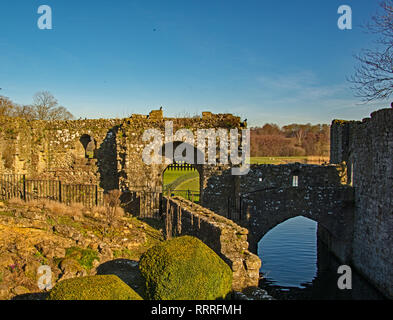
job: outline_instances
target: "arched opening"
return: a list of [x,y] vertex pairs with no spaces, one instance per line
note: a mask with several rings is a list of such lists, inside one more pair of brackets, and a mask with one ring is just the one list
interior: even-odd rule
[[370,299],[381,299],[382,297],[353,267],[352,271],[352,290],[340,290],[336,284],[340,275],[337,271],[339,266],[343,264],[329,250],[328,245],[324,242],[322,233],[327,231],[323,225],[303,216],[296,216],[278,224],[265,234],[258,244],[258,255],[262,261],[261,272],[263,276],[259,285],[277,299],[302,300],[347,300]]
[[[169,157],[171,158],[172,163],[165,168],[162,174],[163,195],[179,196],[192,201],[199,203],[201,199],[201,175],[202,165],[198,164],[198,160],[205,156],[203,153],[192,145],[182,141],[175,141],[167,150],[171,150]],[[166,148],[168,148],[168,144],[162,145],[161,154],[167,161],[168,154],[166,153]]]
[[185,163],[175,163],[168,166],[164,171],[162,175],[162,179],[163,191],[164,195],[170,194],[172,196],[180,196],[186,199],[199,203],[200,199],[200,175],[198,170],[192,165]]
[[96,146],[97,144],[94,138],[91,136],[87,134],[83,134],[80,139],[80,141],[83,146],[85,153],[85,158],[90,159],[92,159],[96,157]]
[[262,261],[261,271],[266,282],[274,286],[280,287],[280,290],[288,290],[288,288],[298,288],[303,289],[308,285],[313,282],[317,274],[317,222],[302,216],[299,216],[289,219],[279,224],[265,234],[258,244],[258,254]]

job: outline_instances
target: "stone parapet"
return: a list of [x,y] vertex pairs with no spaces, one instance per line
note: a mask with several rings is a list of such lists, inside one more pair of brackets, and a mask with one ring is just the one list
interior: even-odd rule
[[221,216],[206,208],[185,199],[178,197],[171,198],[163,197],[163,211],[166,216],[166,233],[167,237],[184,235],[189,235],[197,237],[218,254],[231,268],[233,272],[233,289],[237,291],[245,290],[245,288],[258,286],[259,276],[259,270],[261,266],[261,261],[259,257],[249,251],[247,239],[248,230],[238,225],[231,220]]

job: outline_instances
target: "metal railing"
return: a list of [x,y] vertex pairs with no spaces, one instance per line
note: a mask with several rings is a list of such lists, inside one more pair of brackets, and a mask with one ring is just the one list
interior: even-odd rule
[[104,192],[97,185],[89,184],[65,184],[58,180],[47,180],[27,179],[25,174],[2,174],[0,177],[0,199],[7,200],[14,198],[19,198],[27,201],[41,199],[45,199],[62,202],[66,204],[77,203],[81,203],[88,207],[104,205]]

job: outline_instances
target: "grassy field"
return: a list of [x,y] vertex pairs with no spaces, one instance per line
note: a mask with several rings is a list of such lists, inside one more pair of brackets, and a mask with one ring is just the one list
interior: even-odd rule
[[[167,169],[164,173],[163,180],[163,186],[164,192],[168,189],[172,190],[172,193],[177,196],[181,196],[187,198],[188,194],[188,190],[199,194],[199,175],[198,171],[194,170],[190,171],[184,171]],[[199,196],[195,196],[194,199],[195,201],[199,201]]]
[[329,157],[309,156],[297,156],[293,157],[251,157],[250,159],[250,163],[253,164],[283,164],[297,162],[301,163],[314,164],[321,164],[325,162],[329,162]]
[[165,171],[163,177],[163,183],[164,187],[172,183],[181,176],[185,174],[187,174],[188,173],[184,171],[180,171],[168,169],[166,170]]
[[199,201],[199,180],[199,176],[194,178],[185,181],[179,184],[174,191],[176,195],[186,198],[190,197],[191,200],[191,195],[189,195],[187,191],[189,190],[193,192],[198,194],[198,195],[194,196],[194,201]]

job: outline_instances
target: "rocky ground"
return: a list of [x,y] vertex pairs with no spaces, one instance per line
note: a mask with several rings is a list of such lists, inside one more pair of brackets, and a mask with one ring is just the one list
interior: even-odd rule
[[[138,263],[141,255],[154,245],[163,240],[161,223],[155,220],[143,221],[125,214],[120,208],[120,215],[114,220],[113,225],[109,226],[105,208],[87,208],[77,204],[69,206],[51,201],[38,201],[24,202],[20,200],[13,200],[6,202],[0,201],[0,300],[41,300],[47,297],[48,291],[39,289],[38,282],[42,274],[38,272],[40,266],[45,265],[50,267],[52,274],[52,286],[65,279],[89,275],[102,274],[115,274],[144,298],[144,280],[139,272]],[[232,299],[239,300],[269,300],[273,298],[264,290],[257,288],[252,288],[244,293],[234,292]]]
[[34,201],[27,203],[17,200],[6,202],[0,202],[0,300],[9,299],[40,299],[45,297],[45,291],[39,289],[38,284],[39,277],[38,268],[42,265],[50,266],[52,273],[52,285],[61,280],[79,276],[110,273],[116,274],[137,291],[141,291],[143,281],[139,276],[137,263],[142,253],[155,244],[163,240],[159,225],[154,228],[147,223],[130,216],[123,216],[116,219],[112,227],[109,227],[104,208],[89,209],[79,205],[68,206],[50,201]]

